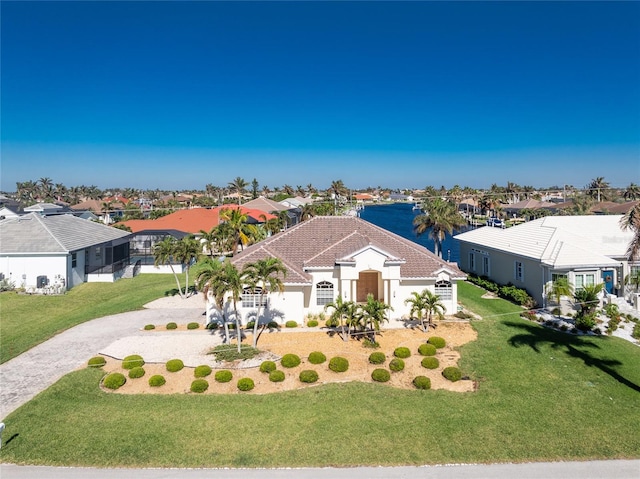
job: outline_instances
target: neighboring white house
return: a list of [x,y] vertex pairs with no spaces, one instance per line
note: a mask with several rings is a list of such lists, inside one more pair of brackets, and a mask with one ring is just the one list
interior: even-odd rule
[[[457,282],[467,277],[455,264],[444,261],[422,246],[356,217],[336,216],[319,216],[301,223],[248,248],[233,258],[232,262],[238,267],[269,257],[279,258],[287,269],[284,293],[269,293],[264,319],[280,322],[291,320],[302,322],[305,315],[324,311],[324,307],[341,296],[344,301],[366,302],[368,293],[392,307],[389,318],[400,318],[409,314],[410,306],[404,303],[413,293],[428,289],[439,295],[448,315],[457,312]],[[260,296],[246,289],[238,309],[244,323],[256,312]],[[208,318],[213,319],[217,314],[213,305],[208,305]]]
[[83,282],[99,281],[110,282],[120,277],[129,263],[129,233],[118,229],[69,215],[41,215],[36,212],[15,218],[10,218],[0,221],[0,273],[19,287],[36,292],[46,291],[47,287],[61,292]]
[[562,275],[577,289],[587,284],[604,283],[607,293],[622,295],[622,281],[633,265],[628,264],[626,252],[634,233],[620,229],[621,215],[587,216],[549,216],[525,223],[506,229],[483,227],[454,236],[460,243],[460,266],[463,271],[487,277],[500,284],[511,284],[524,289],[541,305],[545,305],[545,286]]

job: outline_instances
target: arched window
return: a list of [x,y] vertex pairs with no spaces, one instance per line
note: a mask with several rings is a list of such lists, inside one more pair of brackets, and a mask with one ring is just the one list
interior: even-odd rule
[[262,299],[262,304],[260,304],[262,288],[256,286],[253,290],[250,288],[244,288],[242,296],[242,308],[251,308],[261,306],[266,306],[267,300],[267,294]]
[[452,300],[452,286],[451,282],[442,280],[435,283],[435,294],[443,301],[448,301]]
[[317,306],[323,306],[332,302],[334,298],[334,287],[332,283],[326,281],[322,281],[316,284],[316,288]]

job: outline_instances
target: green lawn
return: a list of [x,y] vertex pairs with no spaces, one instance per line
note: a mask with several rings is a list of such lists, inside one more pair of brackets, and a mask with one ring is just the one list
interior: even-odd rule
[[112,283],[85,283],[73,288],[65,294],[60,296],[28,295],[21,295],[14,292],[7,292],[0,294],[0,363],[5,362],[62,331],[89,320],[108,315],[140,309],[146,303],[169,293],[175,293],[176,284],[173,275],[142,274],[132,279],[122,279]]
[[167,396],[103,394],[98,388],[101,371],[86,369],[74,372],[7,417],[0,458],[2,462],[34,464],[143,467],[226,467],[335,466],[527,461],[551,461],[604,458],[640,458],[640,348],[621,339],[605,337],[586,338],[547,330],[519,318],[519,308],[502,300],[481,299],[482,290],[465,283],[458,292],[465,305],[485,318],[474,322],[480,337],[462,348],[462,369],[480,382],[477,393],[397,390],[385,385],[353,383],[335,384],[274,395],[177,395]]

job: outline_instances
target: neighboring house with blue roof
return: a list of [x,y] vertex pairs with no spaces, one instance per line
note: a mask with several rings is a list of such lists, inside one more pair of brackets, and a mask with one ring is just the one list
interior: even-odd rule
[[129,246],[130,233],[70,215],[42,215],[38,213],[32,213],[14,218],[8,218],[0,221],[0,274],[14,283],[16,287],[21,287],[34,292],[45,292],[47,287],[62,291],[84,282],[112,282],[123,275],[130,259]]
[[623,231],[620,226],[622,215],[586,216],[549,216],[525,223],[506,229],[483,227],[453,236],[460,242],[460,266],[463,271],[486,277],[500,284],[511,284],[524,289],[541,305],[546,305],[545,287],[557,278],[563,276],[578,290],[584,285],[602,283],[609,294],[623,295],[623,279],[637,264],[629,264],[626,252],[633,235],[632,231]]

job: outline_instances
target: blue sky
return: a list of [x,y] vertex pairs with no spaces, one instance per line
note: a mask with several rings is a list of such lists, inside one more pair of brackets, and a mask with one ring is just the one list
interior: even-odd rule
[[1,190],[13,191],[17,181],[49,177],[59,184],[202,190],[206,184],[225,185],[237,176],[271,186],[312,184],[322,189],[338,178],[351,188],[382,185],[394,188],[465,185],[481,188],[510,181],[523,185],[544,186],[570,184],[580,188],[599,175],[620,188],[640,180],[640,2],[333,2],[2,2],[1,7]]

